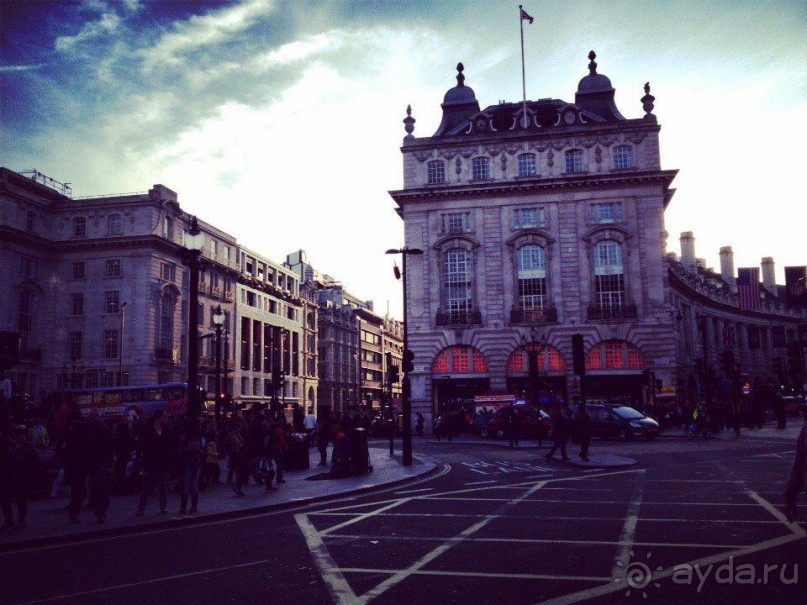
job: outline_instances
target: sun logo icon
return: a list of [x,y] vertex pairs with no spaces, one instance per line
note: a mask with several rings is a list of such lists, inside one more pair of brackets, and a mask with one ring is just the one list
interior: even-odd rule
[[657,589],[661,587],[660,583],[652,581],[653,577],[653,571],[659,571],[663,570],[663,566],[658,566],[652,571],[649,560],[652,558],[652,552],[647,554],[644,561],[634,561],[635,554],[630,550],[630,560],[627,565],[621,561],[617,561],[617,567],[624,568],[620,576],[615,578],[614,582],[618,584],[624,581],[628,585],[624,596],[630,596],[632,590],[641,590],[643,598],[647,598],[648,594],[644,589],[652,583]]

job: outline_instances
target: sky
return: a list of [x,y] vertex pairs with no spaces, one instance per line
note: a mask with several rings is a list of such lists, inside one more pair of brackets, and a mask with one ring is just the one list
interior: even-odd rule
[[[0,0],[0,165],[19,171],[33,168],[73,187],[74,197],[144,191],[158,182],[178,192],[181,208],[235,236],[240,243],[277,262],[296,249],[304,249],[317,270],[331,275],[360,298],[374,300],[376,311],[401,318],[401,289],[384,250],[404,244],[402,223],[387,192],[402,187],[401,147],[406,106],[412,105],[416,136],[431,136],[440,123],[442,95],[454,85],[458,61],[481,106],[522,98],[518,3],[508,0],[355,1],[325,0],[64,0]],[[758,266],[762,257],[773,256],[780,284],[784,266],[807,264],[804,142],[807,136],[807,1],[552,1],[520,0],[536,21],[524,30],[527,97],[573,100],[579,79],[586,75],[589,49],[597,52],[598,71],[612,79],[620,112],[628,118],[642,117],[643,83],[650,81],[659,122],[662,168],[680,170],[673,184],[677,191],[667,211],[668,251],[680,252],[679,233],[694,231],[697,255],[719,271],[719,247],[733,245],[736,266]]]

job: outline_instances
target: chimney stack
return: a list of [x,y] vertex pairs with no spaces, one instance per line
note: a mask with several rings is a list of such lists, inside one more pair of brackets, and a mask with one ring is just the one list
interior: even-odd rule
[[720,266],[722,279],[731,287],[732,291],[736,291],[736,283],[733,250],[731,246],[720,247]]
[[773,296],[777,296],[777,288],[775,278],[775,273],[774,269],[775,267],[773,257],[765,257],[761,259],[761,268],[763,285]]
[[680,236],[681,256],[681,262],[686,269],[691,272],[696,273],[695,242],[693,233],[690,231],[682,232]]

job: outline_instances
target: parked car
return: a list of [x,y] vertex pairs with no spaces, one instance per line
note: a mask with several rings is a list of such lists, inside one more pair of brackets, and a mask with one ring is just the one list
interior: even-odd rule
[[[520,437],[526,439],[544,439],[550,430],[550,420],[548,414],[539,409],[519,407],[520,429]],[[508,406],[497,411],[484,429],[480,431],[480,436],[485,437],[495,437],[501,439],[507,438],[507,416],[511,410]]]
[[472,420],[468,428],[468,433],[475,435],[479,435],[484,437],[488,436],[487,428],[493,416],[492,414],[477,414]]
[[628,406],[616,406],[601,404],[587,404],[586,408],[590,416],[591,435],[603,438],[616,438],[623,441],[638,439],[654,440],[660,433],[659,423]]

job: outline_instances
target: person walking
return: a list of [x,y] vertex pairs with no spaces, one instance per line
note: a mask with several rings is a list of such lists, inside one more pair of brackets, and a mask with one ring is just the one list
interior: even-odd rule
[[[181,468],[180,481],[180,491],[181,497],[180,514],[193,514],[197,512],[198,500],[199,478],[201,468],[203,451],[203,442],[199,420],[191,417],[187,421],[179,442],[179,455]],[[189,495],[191,502],[190,510],[187,509]]]
[[303,421],[303,426],[308,436],[308,443],[309,447],[314,447],[315,444],[312,438],[315,430],[317,426],[317,418],[313,412],[313,408],[308,408],[308,412],[305,417]]
[[220,473],[219,456],[217,442],[217,436],[215,429],[211,428],[207,435],[204,453],[203,484],[207,487],[221,484]]
[[41,469],[41,458],[35,446],[28,441],[28,428],[24,425],[18,425],[13,431],[7,459],[8,469],[7,483],[4,487],[8,487],[8,496],[3,506],[5,521],[3,527],[7,528],[13,526],[11,501],[16,502],[18,515],[17,520],[17,527],[22,530],[26,527],[28,508],[28,499],[34,479]]
[[92,409],[88,417],[87,426],[87,442],[86,446],[87,464],[86,468],[88,480],[90,500],[99,523],[105,522],[106,514],[110,501],[107,480],[107,470],[111,464],[112,454],[112,444],[108,429],[100,419],[100,415],[97,409]]
[[417,413],[416,420],[416,433],[418,437],[423,437],[425,423],[425,419],[422,413]]
[[276,471],[276,480],[278,485],[285,482],[283,476],[283,472],[288,451],[288,446],[283,425],[278,423],[271,429],[272,433],[271,444],[271,456],[275,463]]
[[790,475],[785,487],[784,494],[785,505],[783,510],[786,517],[789,522],[793,523],[796,517],[797,499],[800,492],[804,491],[807,480],[807,423],[802,428],[797,439],[794,460],[791,467]]
[[551,459],[559,447],[560,449],[563,461],[568,460],[566,449],[566,442],[568,435],[568,430],[567,421],[560,404],[553,404],[553,411],[551,417],[551,422],[553,441],[553,445],[549,452],[545,457],[548,463]]
[[519,412],[515,405],[511,405],[507,415],[508,435],[509,447],[514,448],[519,446],[520,432],[520,417]]
[[327,466],[327,447],[331,438],[332,427],[329,416],[319,418],[317,423],[316,442],[320,455],[320,459],[318,466]]
[[142,466],[144,476],[136,516],[144,516],[149,495],[151,490],[156,488],[158,493],[161,514],[167,514],[167,492],[166,485],[167,473],[171,466],[174,452],[172,441],[168,428],[164,424],[164,410],[156,410],[149,419],[141,444]]
[[579,402],[577,414],[575,419],[577,434],[581,448],[579,456],[584,461],[589,461],[588,453],[591,441],[590,416],[586,409],[585,402]]

